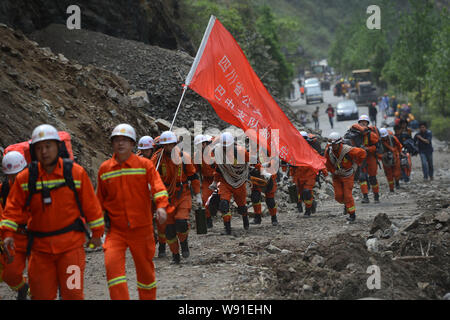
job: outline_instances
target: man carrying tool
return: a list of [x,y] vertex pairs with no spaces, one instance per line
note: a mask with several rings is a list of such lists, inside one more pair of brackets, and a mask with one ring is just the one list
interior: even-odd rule
[[361,164],[366,157],[366,151],[360,148],[353,147],[343,144],[343,140],[340,134],[336,132],[332,132],[329,136],[329,143],[327,146],[325,151],[326,165],[327,170],[332,173],[333,180],[333,184],[335,195],[335,200],[340,203],[344,203],[344,214],[348,214],[347,220],[350,224],[355,221],[355,215],[356,209],[352,193],[354,182],[354,176],[357,166]]
[[[205,206],[209,198],[212,194],[214,190],[211,190],[209,187],[214,180],[215,167],[214,163],[210,164],[206,163],[203,154],[205,151],[209,153],[209,156],[212,160],[212,151],[209,145],[212,141],[212,137],[208,135],[197,135],[194,139],[194,143],[199,149],[195,155],[196,164],[201,159],[201,163],[196,165],[196,169],[199,174],[201,182],[201,190],[203,206]],[[205,210],[207,222],[207,228],[212,228],[213,224],[211,214],[209,209],[206,205]]]
[[358,127],[361,131],[363,135],[363,143],[361,147],[363,149],[367,152],[367,157],[360,169],[360,174],[359,178],[361,191],[363,195],[362,203],[369,203],[367,180],[370,184],[374,195],[374,202],[379,204],[379,185],[377,179],[378,162],[377,159],[377,145],[380,140],[375,127],[369,127],[370,121],[369,117],[366,115],[361,115],[357,125],[353,125],[352,127]]
[[384,151],[382,157],[383,168],[389,185],[390,192],[393,193],[394,191],[394,180],[395,182],[395,187],[398,188],[400,187],[399,182],[401,175],[400,158],[400,154],[402,151],[402,144],[398,140],[393,133],[388,132],[387,128],[380,128],[380,137],[384,147]]
[[85,170],[79,165],[60,157],[61,140],[56,129],[50,125],[44,124],[35,128],[32,134],[30,150],[33,159],[38,159],[31,163],[29,167],[18,174],[9,194],[2,221],[5,249],[13,253],[14,243],[14,234],[24,220],[24,216],[29,209],[30,217],[27,227],[27,232],[29,237],[27,251],[31,251],[28,269],[30,291],[32,299],[54,300],[56,295],[59,286],[61,296],[64,300],[84,298],[83,289],[85,262],[85,252],[83,246],[85,242],[85,233],[89,234],[83,221],[85,217],[92,232],[92,237],[89,241],[89,246],[96,247],[101,246],[101,237],[104,231],[104,222],[100,206],[89,178]]
[[195,206],[202,206],[203,203],[200,191],[200,183],[198,175],[189,155],[185,152],[181,151],[177,144],[178,141],[176,135],[171,131],[164,131],[159,138],[159,143],[163,148],[158,152],[153,155],[152,160],[157,166],[159,160],[159,166],[158,171],[168,191],[170,205],[175,210],[168,214],[166,226],[166,240],[172,253],[173,263],[180,264],[181,260],[179,251],[181,245],[181,254],[184,258],[188,258],[190,254],[188,243],[189,225],[190,211],[192,206],[191,193],[189,183],[192,187],[195,195]]
[[[213,184],[211,186],[212,189],[218,188],[220,197],[219,210],[222,215],[224,224],[225,232],[222,234],[231,235],[231,222],[230,203],[232,196],[238,206],[237,211],[242,217],[244,230],[249,230],[249,222],[246,204],[246,197],[247,195],[246,184],[249,174],[249,168],[250,156],[244,147],[237,145],[232,134],[228,132],[225,132],[220,135],[220,138],[215,140],[213,144],[217,143],[217,147],[215,151],[215,156],[217,168]],[[268,179],[272,176],[268,173],[264,173],[264,178]],[[259,170],[261,168],[260,164],[256,164],[255,168]]]
[[97,195],[103,209],[110,222],[110,226],[103,246],[106,272],[110,297],[114,300],[129,300],[129,294],[127,285],[125,256],[127,247],[131,251],[136,269],[138,293],[141,300],[156,300],[156,285],[154,265],[152,260],[155,252],[155,240],[153,234],[153,227],[151,211],[152,201],[148,185],[150,185],[156,207],[156,216],[160,223],[164,223],[166,216],[165,209],[168,205],[168,199],[167,192],[151,160],[133,154],[133,149],[136,143],[136,134],[134,128],[127,124],[119,124],[113,130],[110,136],[112,148],[114,153],[111,159],[104,161],[99,169]]
[[[18,229],[13,235],[15,246],[15,255],[13,261],[6,261],[3,272],[0,271],[0,276],[11,289],[18,292],[17,300],[26,300],[29,286],[26,278],[22,275],[26,265],[27,256],[26,253],[27,244],[26,227],[30,213],[28,213],[23,215],[23,219],[18,225]],[[27,167],[27,162],[21,153],[17,151],[12,151],[3,156],[2,165],[3,172],[7,175],[7,179],[1,184],[0,189],[1,198],[0,208],[4,208],[9,194],[10,189],[14,183],[17,174]],[[2,224],[2,212],[0,212],[0,227]]]

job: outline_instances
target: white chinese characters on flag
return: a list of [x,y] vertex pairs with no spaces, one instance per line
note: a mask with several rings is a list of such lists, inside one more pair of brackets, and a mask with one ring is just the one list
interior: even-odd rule
[[305,140],[299,133],[266,89],[250,65],[243,52],[232,36],[216,18],[212,16],[195,60],[186,81],[186,85],[207,100],[213,107],[220,118],[229,123],[244,130],[253,129],[257,130],[266,129],[269,134],[268,138],[270,141],[270,130],[279,129],[279,158],[295,166],[310,166],[318,171],[325,168],[325,159],[318,154]]

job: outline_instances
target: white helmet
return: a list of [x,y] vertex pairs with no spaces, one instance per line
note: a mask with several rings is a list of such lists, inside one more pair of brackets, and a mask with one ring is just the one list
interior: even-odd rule
[[388,130],[386,128],[382,128],[378,131],[380,132],[380,137],[383,138],[388,136],[389,134]]
[[204,141],[202,142],[211,142],[213,138],[211,135],[204,135]]
[[221,134],[220,139],[220,143],[223,147],[227,147],[233,144],[234,142],[234,138],[232,134],[228,132],[225,132]]
[[110,134],[110,138],[113,138],[115,136],[125,136],[131,138],[135,143],[136,141],[136,133],[134,129],[131,125],[127,124],[118,124],[113,130],[111,136]]
[[308,133],[305,131],[300,131],[300,133],[303,137],[307,138],[305,137],[308,137]]
[[177,138],[175,134],[171,131],[164,131],[161,135],[159,140],[159,144],[162,145],[166,144],[177,143]]
[[16,151],[11,151],[6,154],[3,158],[2,163],[2,167],[4,174],[15,174],[23,170],[27,165],[27,163],[24,157],[20,152]]
[[343,140],[342,141],[342,136],[337,132],[332,132],[329,136],[328,138],[330,143],[333,144],[338,144],[342,142]]
[[366,122],[370,123],[370,118],[366,115],[361,115],[359,118],[358,123],[361,121],[368,121]]
[[205,136],[201,134],[200,134],[196,136],[195,135],[194,141],[194,145],[197,145],[202,143],[203,141],[204,143],[204,138]]
[[145,136],[141,137],[138,143],[138,149],[141,150],[152,149],[154,146],[154,141],[152,137],[148,136]]
[[32,135],[31,144],[34,144],[41,141],[50,140],[54,140],[61,141],[58,132],[56,128],[48,124],[42,124],[37,127],[33,130]]

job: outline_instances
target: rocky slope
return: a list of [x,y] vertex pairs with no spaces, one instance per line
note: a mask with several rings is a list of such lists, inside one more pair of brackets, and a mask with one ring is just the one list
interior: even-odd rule
[[100,163],[110,155],[109,135],[114,126],[123,122],[129,123],[135,127],[139,135],[159,133],[153,119],[141,112],[136,99],[132,99],[129,95],[131,88],[126,80],[108,71],[91,66],[85,67],[70,61],[62,55],[55,55],[48,49],[41,48],[34,42],[29,40],[22,32],[13,30],[2,25],[0,31],[0,109],[2,113],[0,120],[0,146],[4,147],[17,142],[28,140],[34,127],[43,123],[53,124],[57,129],[67,131],[71,134],[74,153],[78,161],[87,169],[92,179]]
[[117,0],[113,1],[103,0],[80,0],[76,1],[68,0],[1,0],[0,5],[0,22],[16,29],[20,29],[27,34],[47,26],[52,23],[57,23],[66,25],[66,21],[69,16],[66,11],[69,6],[75,4],[79,6],[81,11],[81,28],[100,32],[122,38],[136,40],[170,49],[182,49],[194,55],[194,48],[189,38],[176,22],[174,18],[179,17],[178,0]]

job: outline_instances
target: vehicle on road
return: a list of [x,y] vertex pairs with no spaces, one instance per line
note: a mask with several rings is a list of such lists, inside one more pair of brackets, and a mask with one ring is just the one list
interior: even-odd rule
[[314,86],[305,86],[305,97],[307,106],[311,101],[318,101],[322,103],[324,102],[323,98],[323,94],[321,90],[320,84],[318,84]]
[[359,118],[359,113],[357,105],[354,100],[350,99],[349,100],[345,100],[338,103],[336,109],[336,113],[337,121],[357,119]]
[[355,80],[355,88],[352,88],[350,92],[350,98],[354,100],[357,104],[368,105],[372,103],[377,101],[377,91],[376,87],[372,84],[371,75],[371,69],[363,69],[361,70],[353,70],[352,75]]
[[320,81],[316,78],[312,77],[314,78],[309,78],[304,81],[305,85],[305,87],[312,86],[320,86]]

